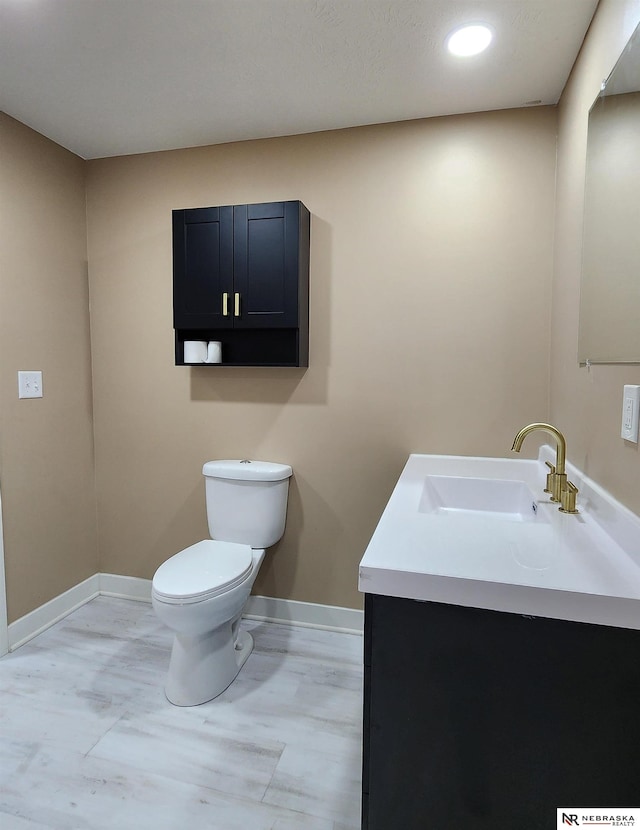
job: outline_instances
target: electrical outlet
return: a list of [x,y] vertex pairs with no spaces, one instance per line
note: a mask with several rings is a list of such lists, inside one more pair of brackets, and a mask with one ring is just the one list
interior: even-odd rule
[[640,385],[624,385],[622,413],[622,420],[621,437],[626,440],[631,442],[638,443],[638,432],[640,408]]
[[18,371],[18,384],[19,398],[39,398],[43,397],[42,377],[42,371]]

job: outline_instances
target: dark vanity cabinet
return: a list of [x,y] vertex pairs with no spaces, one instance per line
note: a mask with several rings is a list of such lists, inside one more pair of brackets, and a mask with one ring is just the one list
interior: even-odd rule
[[184,342],[190,340],[220,341],[222,345],[222,365],[239,366],[308,366],[308,324],[310,213],[299,200],[269,203],[173,210],[174,323],[176,364],[184,366]]
[[457,830],[468,827],[477,830],[547,830],[555,825],[558,807],[637,807],[640,802],[640,631],[367,594],[365,598],[365,661],[363,792],[363,830]]

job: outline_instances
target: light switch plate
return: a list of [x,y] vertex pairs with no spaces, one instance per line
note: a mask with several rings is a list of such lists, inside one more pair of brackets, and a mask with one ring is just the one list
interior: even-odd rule
[[42,371],[18,371],[18,384],[19,398],[39,398],[43,397],[42,377]]
[[622,418],[621,437],[626,440],[631,442],[638,443],[638,434],[640,403],[640,385],[624,385],[622,413]]

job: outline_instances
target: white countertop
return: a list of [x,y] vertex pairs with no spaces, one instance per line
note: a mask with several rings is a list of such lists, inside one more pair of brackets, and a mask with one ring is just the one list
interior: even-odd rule
[[[562,514],[543,492],[547,471],[543,460],[552,458],[549,448],[543,448],[539,460],[479,458],[424,455],[410,455],[359,566],[359,589],[363,592],[584,622],[640,629],[640,519],[570,465],[566,466],[571,477],[579,488],[577,515]],[[422,512],[426,476],[472,476],[525,482],[536,497],[538,512],[532,521],[511,521],[486,513]]]

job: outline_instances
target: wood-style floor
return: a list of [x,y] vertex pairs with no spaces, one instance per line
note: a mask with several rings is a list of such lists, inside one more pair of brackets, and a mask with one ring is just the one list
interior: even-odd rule
[[197,707],[177,708],[167,702],[162,689],[171,647],[171,633],[156,619],[150,605],[100,596],[0,661],[0,827],[4,830],[103,830],[183,830],[189,828],[216,830],[349,830],[359,827],[361,763],[362,638],[355,635],[245,621],[255,640],[255,650],[230,688],[214,701]]

